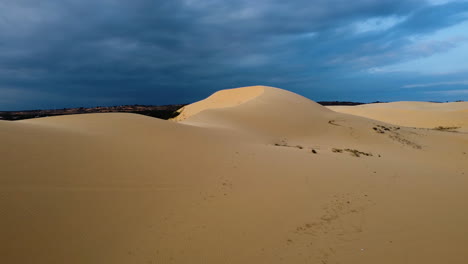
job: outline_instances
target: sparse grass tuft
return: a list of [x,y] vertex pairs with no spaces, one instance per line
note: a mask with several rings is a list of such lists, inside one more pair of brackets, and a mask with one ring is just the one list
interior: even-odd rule
[[274,146],[285,147],[290,147],[297,148],[302,150],[304,147],[300,145],[289,145],[286,139],[284,138],[285,139],[281,139],[280,141],[273,144]]
[[453,126],[439,126],[432,129],[435,129],[433,130],[446,131],[450,131],[455,130],[461,127]]
[[336,126],[342,126],[338,124],[337,124],[335,120],[329,120],[328,123],[329,124]]
[[334,148],[333,147],[332,152],[339,153],[343,153],[344,151],[349,153],[353,156],[356,157],[360,157],[361,155],[366,156],[373,156],[373,154],[372,153],[368,153],[364,152],[354,149],[348,149],[350,148],[344,149]]
[[373,156],[373,154],[372,153],[368,153],[356,150],[357,149],[345,149],[345,151],[349,152],[352,156],[359,157],[362,155],[367,156]]

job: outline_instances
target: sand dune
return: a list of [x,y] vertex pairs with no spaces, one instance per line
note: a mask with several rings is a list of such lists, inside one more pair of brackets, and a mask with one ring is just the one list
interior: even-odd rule
[[[185,107],[176,120],[166,121],[133,114],[91,114],[45,118],[12,122],[0,121],[0,263],[331,263],[465,263],[467,258],[468,213],[466,207],[468,180],[468,134],[405,127],[332,111],[294,93],[271,87],[257,86],[220,91],[207,99]],[[424,122],[431,123],[431,116],[426,114]]]
[[328,108],[338,112],[356,115],[386,122],[397,125],[412,127],[428,128],[443,127],[458,127],[458,130],[468,132],[468,102],[437,103],[423,102],[394,102],[390,103],[380,103],[355,106],[332,106]]
[[182,108],[178,111],[180,115],[173,119],[177,121],[181,121],[186,119],[191,116],[195,115],[204,110],[211,109],[224,108],[233,107],[244,103],[260,95],[264,92],[264,86],[251,86],[253,87],[231,89],[223,90],[217,92],[207,98],[203,100],[189,105]]

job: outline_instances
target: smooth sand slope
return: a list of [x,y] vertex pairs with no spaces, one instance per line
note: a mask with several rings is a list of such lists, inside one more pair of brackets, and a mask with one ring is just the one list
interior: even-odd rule
[[183,109],[179,120],[167,121],[131,114],[93,114],[45,118],[12,122],[0,121],[0,263],[293,263],[438,263],[465,263],[468,258],[468,209],[468,134],[401,127],[351,115],[334,112],[301,96],[276,88],[257,86],[224,91]]
[[338,112],[356,115],[389,123],[402,126],[423,128],[450,127],[454,128],[453,130],[468,132],[468,102],[437,103],[425,102],[393,102],[391,103],[379,103],[354,106],[330,106],[328,108]]

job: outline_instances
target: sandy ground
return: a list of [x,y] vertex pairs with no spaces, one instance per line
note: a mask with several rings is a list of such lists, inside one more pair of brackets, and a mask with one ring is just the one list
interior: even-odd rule
[[[53,117],[11,122],[0,121],[0,263],[353,263],[369,264],[382,263],[465,263],[468,258],[468,207],[468,133],[405,127],[332,111],[296,94],[270,87],[254,87],[222,91],[185,109],[178,121],[166,121],[133,114],[93,114]],[[430,115],[425,115],[427,124],[432,123]]]
[[425,128],[447,127],[451,127],[458,131],[468,132],[468,102],[435,103],[427,102],[393,102],[391,103],[379,103],[354,106],[330,106],[328,108],[338,112],[356,115],[385,122],[401,126]]

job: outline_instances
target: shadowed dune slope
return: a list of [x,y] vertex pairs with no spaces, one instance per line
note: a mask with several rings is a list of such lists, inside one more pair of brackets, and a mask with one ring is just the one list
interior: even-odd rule
[[334,112],[299,95],[273,87],[256,86],[221,91],[207,99],[185,107],[177,120],[167,121],[134,114],[110,113],[52,117],[10,122],[0,121],[0,263],[279,263],[438,263],[465,263],[467,258],[468,214],[466,210],[468,179],[468,134],[403,127],[353,115]]

